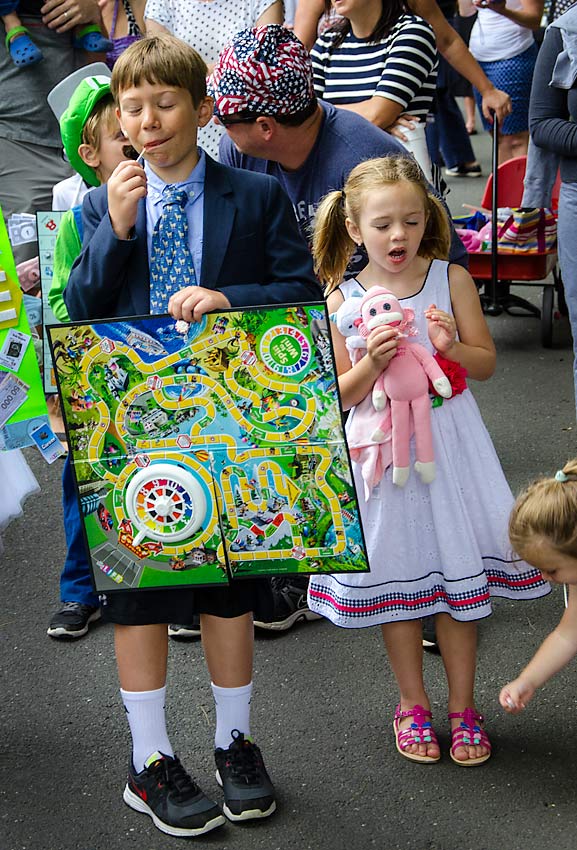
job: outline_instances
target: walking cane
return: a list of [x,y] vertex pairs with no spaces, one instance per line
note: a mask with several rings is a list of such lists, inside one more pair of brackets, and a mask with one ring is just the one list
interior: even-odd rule
[[503,311],[503,307],[499,304],[497,292],[498,284],[498,172],[498,118],[494,112],[493,117],[492,158],[492,170],[493,174],[492,189],[492,210],[491,233],[491,278],[486,288],[483,307],[486,314],[493,316],[500,315]]

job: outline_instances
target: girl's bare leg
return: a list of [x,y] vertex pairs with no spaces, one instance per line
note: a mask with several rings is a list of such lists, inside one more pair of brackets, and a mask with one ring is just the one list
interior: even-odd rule
[[[476,670],[477,628],[475,622],[459,622],[453,619],[447,614],[438,614],[435,619],[437,639],[441,653],[447,677],[449,691],[448,712],[463,712],[465,708],[475,708],[474,695],[475,674]],[[482,757],[487,753],[487,748],[480,746],[458,747],[454,752],[455,758],[460,761]],[[461,724],[461,719],[451,719],[451,729],[457,728]]]
[[[384,624],[381,627],[384,641],[392,668],[399,687],[401,710],[407,710],[419,705],[430,710],[430,703],[424,687],[422,666],[423,656],[421,619]],[[436,758],[440,755],[438,745],[433,743],[408,745],[406,752]],[[403,718],[398,725],[400,729],[409,728],[413,718]]]

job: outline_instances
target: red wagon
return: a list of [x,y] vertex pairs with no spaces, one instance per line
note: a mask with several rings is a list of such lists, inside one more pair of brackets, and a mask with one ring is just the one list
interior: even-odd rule
[[[481,301],[485,312],[490,315],[499,315],[503,310],[513,315],[529,314],[541,319],[541,341],[544,347],[551,347],[556,293],[558,301],[558,308],[561,313],[567,314],[561,279],[557,263],[557,251],[510,254],[497,252],[497,208],[502,207],[520,207],[523,193],[523,182],[526,166],[526,157],[518,157],[504,163],[497,168],[497,133],[496,126],[493,135],[493,174],[489,176],[481,204],[483,208],[492,211],[492,227],[491,252],[469,252],[469,271],[481,290]],[[541,309],[510,291],[511,285],[520,284],[539,284],[543,289]],[[553,208],[557,206],[559,191],[559,177],[553,193]]]

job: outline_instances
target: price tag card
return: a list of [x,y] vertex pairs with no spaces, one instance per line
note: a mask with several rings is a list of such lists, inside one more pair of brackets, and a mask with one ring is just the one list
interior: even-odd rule
[[29,387],[15,375],[8,372],[0,372],[0,429],[14,413],[26,400],[28,393]]
[[45,460],[50,464],[67,452],[58,438],[57,438],[49,425],[45,424],[34,430],[30,431],[30,436],[40,451]]
[[0,365],[1,365],[15,372],[18,372],[26,351],[29,342],[32,336],[10,328],[0,349]]

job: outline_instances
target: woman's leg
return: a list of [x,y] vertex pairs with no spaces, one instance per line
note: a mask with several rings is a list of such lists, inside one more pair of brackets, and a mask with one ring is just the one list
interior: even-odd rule
[[470,134],[474,133],[476,129],[476,106],[474,96],[465,96],[463,99],[463,103],[465,115],[465,123],[467,131]]
[[[424,687],[422,664],[423,655],[422,644],[422,627],[420,619],[384,624],[381,628],[390,663],[399,687],[401,710],[407,710],[416,705],[420,705],[430,710],[430,703]],[[434,758],[439,756],[439,748],[436,743],[408,745],[406,752]],[[409,728],[413,718],[402,718],[399,724],[400,729]]]
[[517,157],[527,155],[529,140],[529,135],[528,131],[506,135],[500,134],[498,147],[499,153],[499,165],[508,160]]
[[[449,693],[448,702],[448,712],[462,712],[467,708],[475,708],[474,691],[476,664],[477,636],[476,622],[459,622],[453,619],[447,614],[438,614],[436,618],[437,638],[447,676]],[[482,757],[488,750],[480,746],[457,747],[454,752],[455,758],[462,761]],[[457,728],[461,724],[461,719],[451,719],[451,729]]]

